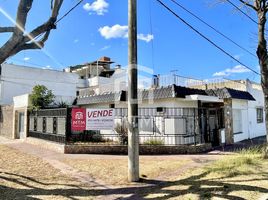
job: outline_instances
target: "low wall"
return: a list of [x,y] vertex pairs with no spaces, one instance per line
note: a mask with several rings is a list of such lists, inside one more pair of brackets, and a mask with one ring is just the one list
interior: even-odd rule
[[[205,152],[212,149],[211,144],[202,144],[200,145],[182,145],[174,146],[152,145],[140,145],[139,151],[141,156],[142,155],[151,155],[172,154],[196,154]],[[115,155],[121,154],[126,155],[127,153],[127,146],[125,145],[76,145],[68,144],[70,145],[65,145],[64,152],[64,153],[69,154],[117,154]]]
[[13,105],[7,105],[5,106],[1,106],[0,115],[0,135],[8,138],[13,139],[13,132],[12,134],[13,128]]

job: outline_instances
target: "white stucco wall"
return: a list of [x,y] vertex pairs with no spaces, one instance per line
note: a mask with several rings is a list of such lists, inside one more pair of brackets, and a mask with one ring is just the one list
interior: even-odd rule
[[234,99],[232,100],[233,118],[233,126],[234,138],[234,142],[238,142],[250,138],[249,134],[248,119],[248,101],[246,100],[242,100]]
[[[160,99],[152,101],[148,101],[148,100],[140,102],[139,103],[139,108],[155,108],[159,107],[170,108],[198,108],[198,102],[193,100],[188,100],[177,98],[171,98],[167,99]],[[109,105],[111,104],[103,103],[105,104],[97,103],[99,104],[95,104],[85,105],[85,107],[90,108],[109,108]],[[115,103],[115,108],[127,108],[127,102],[121,102],[119,103]]]
[[27,94],[23,94],[25,95],[22,95],[14,97],[13,98],[14,109],[21,108],[27,108],[29,105],[29,95]]
[[248,87],[248,92],[252,94],[252,96],[257,100],[255,101],[249,101],[248,104],[249,122],[248,120],[249,128],[249,134],[251,138],[252,138],[265,135],[265,114],[263,111],[263,123],[257,123],[257,113],[256,109],[259,108],[263,108],[264,110],[264,95],[261,86],[258,84],[252,83],[254,84],[248,84],[247,89]]
[[[142,119],[140,119],[140,133],[141,137],[140,138],[140,142],[142,143],[157,136],[157,139],[161,139],[166,144],[172,145],[177,144],[183,144],[192,143],[191,138],[174,137],[174,134],[186,134],[186,125],[184,119],[171,119],[165,118],[161,116],[154,118],[156,127],[155,128],[155,136],[152,136],[152,129],[153,131],[152,122],[152,118],[148,118],[151,112],[156,112],[156,107],[173,108],[197,108],[198,106],[197,101],[181,99],[179,98],[171,98],[169,99],[160,99],[152,101],[144,101],[139,103],[139,108],[154,108],[154,110],[147,109],[143,110],[142,116],[146,116]],[[110,104],[105,103],[103,104],[93,104],[85,106],[88,108],[109,108]],[[115,108],[127,108],[127,102],[119,102],[121,103],[115,104]],[[115,134],[113,130],[102,130],[101,134],[108,136],[109,134],[113,135]],[[119,119],[115,119],[115,124],[119,123],[122,121]],[[164,132],[171,137],[163,136]],[[184,125],[184,128],[180,127]]]
[[28,93],[28,94],[32,92],[32,88],[36,85],[45,85],[48,89],[52,90],[53,94],[57,96],[68,99],[72,98],[76,96],[77,85],[79,80],[79,76],[77,74],[45,69],[35,68],[10,64],[2,64],[2,72],[0,78],[0,86],[1,90],[0,95],[0,104],[2,105],[7,104],[11,104],[14,96],[17,96]]
[[233,99],[233,104],[232,106],[234,111],[236,111],[240,110],[241,112],[242,129],[243,133],[241,134],[235,134],[234,137],[234,142],[238,142],[245,139],[251,139],[257,137],[266,135],[265,134],[265,114],[263,109],[263,122],[261,123],[257,123],[257,108],[264,108],[264,97],[261,86],[258,84],[248,82],[247,85],[247,91],[254,97],[256,101],[249,101],[239,100]]

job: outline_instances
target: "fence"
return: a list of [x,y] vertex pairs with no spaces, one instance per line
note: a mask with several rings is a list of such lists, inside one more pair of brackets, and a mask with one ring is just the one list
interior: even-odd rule
[[66,138],[70,132],[70,127],[69,129],[70,124],[69,122],[70,120],[69,109],[65,108],[61,109],[50,109],[35,111],[30,112],[29,117],[29,129],[28,136],[42,139],[56,142],[60,143],[64,143],[66,142]]
[[[139,126],[139,130],[140,144],[159,145],[175,145],[196,144],[200,144],[202,140],[201,134],[199,133],[198,114],[198,109],[194,108],[140,108],[138,116]],[[114,108],[115,114],[115,126],[114,130],[89,131],[81,133],[81,132],[71,133],[71,141],[79,141],[92,140],[100,142],[105,141],[110,143],[123,144],[127,143],[127,108]]]
[[[182,145],[199,144],[203,142],[203,137],[199,130],[198,108],[139,108],[138,120],[139,122],[139,130],[140,144],[159,145]],[[82,141],[83,142],[99,142],[97,143],[105,142],[115,144],[127,144],[127,108],[114,108],[115,116],[115,126],[114,130],[89,131],[79,132],[71,132],[70,126],[71,122],[70,109],[63,109],[43,110],[31,112],[29,116],[29,136],[61,143]]]

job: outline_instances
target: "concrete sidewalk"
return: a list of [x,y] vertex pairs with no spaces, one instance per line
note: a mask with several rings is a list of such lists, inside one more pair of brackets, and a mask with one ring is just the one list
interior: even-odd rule
[[[28,143],[27,140],[11,140],[6,138],[0,137],[0,143],[9,147],[17,150],[26,154],[29,154],[42,159],[50,164],[50,165],[59,170],[64,174],[74,178],[78,180],[83,183],[87,183],[95,187],[102,187],[106,188],[109,186],[100,180],[95,181],[86,173],[77,170],[63,162],[64,160],[69,159],[79,160],[98,159],[109,160],[124,159],[128,156],[124,155],[107,155],[85,154],[65,154],[44,148],[40,148],[39,146]],[[181,159],[183,160],[188,159],[192,161],[198,165],[202,165],[209,162],[216,160],[220,158],[222,153],[220,151],[216,151],[207,154],[187,155],[169,155],[147,156],[139,156],[142,157],[149,157],[165,159]],[[186,165],[185,170],[188,168]]]

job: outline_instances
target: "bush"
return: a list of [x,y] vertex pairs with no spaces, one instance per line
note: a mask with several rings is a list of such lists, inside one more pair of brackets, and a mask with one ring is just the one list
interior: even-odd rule
[[160,139],[152,138],[154,139],[150,139],[142,143],[145,145],[164,145],[164,143],[165,145],[164,140]]
[[114,129],[118,135],[119,139],[119,143],[123,145],[129,144],[128,143],[128,130],[127,126],[123,124],[124,125],[122,125],[118,123],[117,123]]
[[86,131],[81,133],[71,134],[73,135],[69,138],[70,142],[86,142],[99,143],[106,142],[105,139],[103,139],[100,133],[96,131]]
[[60,101],[56,103],[56,106],[59,108],[67,108],[68,107],[68,103],[63,101]]
[[51,90],[48,90],[46,86],[42,85],[37,85],[35,86],[34,86],[31,94],[30,97],[31,102],[33,109],[37,110],[39,109],[43,109],[45,108],[52,103],[53,103],[55,97]]

